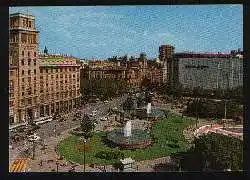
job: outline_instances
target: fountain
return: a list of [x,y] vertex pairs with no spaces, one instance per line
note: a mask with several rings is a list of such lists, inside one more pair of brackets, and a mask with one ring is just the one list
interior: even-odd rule
[[131,132],[132,128],[132,124],[131,121],[127,121],[124,128],[123,127],[123,132],[125,137],[128,137],[132,135]]
[[147,106],[146,110],[147,108],[147,114],[150,114],[151,112],[152,107],[151,109],[151,103],[148,103]]
[[111,143],[120,147],[124,149],[130,149],[143,148],[149,146],[152,142],[150,135],[142,130],[138,129],[132,129],[132,121],[130,120],[128,121],[127,121],[124,127],[120,129],[117,129],[113,130],[107,134],[107,138]]

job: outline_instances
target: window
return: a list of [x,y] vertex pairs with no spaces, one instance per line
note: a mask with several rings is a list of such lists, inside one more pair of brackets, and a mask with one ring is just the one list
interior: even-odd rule
[[22,96],[24,96],[24,92],[22,92]]
[[58,72],[58,69],[56,69],[56,72]]
[[36,74],[36,69],[34,69],[34,74]]
[[30,67],[31,61],[31,59],[28,59],[28,64]]
[[57,73],[56,78],[58,78],[58,74]]
[[22,70],[22,75],[24,75],[24,70]]
[[30,75],[31,71],[32,70],[28,70],[28,75]]
[[22,56],[24,56],[24,51],[22,51]]
[[36,81],[36,77],[34,77],[34,81]]
[[36,66],[36,59],[32,60],[34,61],[34,66]]
[[9,103],[10,107],[14,106],[14,101],[9,101]]
[[21,64],[23,67],[24,63],[24,59],[21,60]]
[[46,73],[48,73],[48,69],[46,69]]
[[31,77],[28,77],[28,82],[31,82]]
[[13,76],[14,72],[12,71],[10,71],[10,76]]
[[53,75],[51,75],[51,79],[53,79]]
[[36,52],[34,52],[34,57],[36,57]]
[[23,83],[25,81],[23,77],[22,80]]
[[28,57],[30,57],[30,52],[28,50]]
[[73,78],[75,78],[75,74],[73,74]]
[[40,73],[43,73],[43,69],[40,69]]

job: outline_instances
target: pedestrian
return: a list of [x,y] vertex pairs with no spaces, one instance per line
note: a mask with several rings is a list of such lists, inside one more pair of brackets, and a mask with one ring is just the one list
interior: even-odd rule
[[40,163],[40,167],[42,167],[43,160],[41,158]]

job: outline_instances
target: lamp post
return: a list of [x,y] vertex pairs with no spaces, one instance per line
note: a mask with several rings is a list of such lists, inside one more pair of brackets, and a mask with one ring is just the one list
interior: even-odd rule
[[32,146],[33,144],[32,149],[33,149],[32,156],[33,161],[35,158],[35,141],[32,141]]
[[86,139],[83,140],[84,144],[84,173],[85,171],[85,158],[86,160],[85,153],[85,143],[87,142]]
[[56,171],[58,174],[59,170],[59,163],[60,162],[56,161]]
[[87,141],[86,139],[81,137],[80,140],[83,140],[83,144],[84,142],[83,146],[84,144],[83,149],[84,155],[83,153],[84,156],[84,160],[83,158],[84,164],[84,173],[85,171],[85,163],[86,165],[85,160],[86,159],[85,152],[86,150],[85,145]]

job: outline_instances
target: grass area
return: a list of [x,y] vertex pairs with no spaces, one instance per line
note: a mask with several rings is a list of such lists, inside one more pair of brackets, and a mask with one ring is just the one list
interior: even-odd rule
[[[166,119],[159,120],[152,129],[151,134],[155,141],[152,146],[144,149],[128,150],[120,150],[124,153],[125,157],[129,157],[133,158],[137,161],[154,159],[170,155],[175,152],[184,151],[188,148],[188,143],[185,139],[183,135],[183,129],[190,125],[194,124],[196,122],[190,119],[184,118],[174,114],[169,114],[169,117]],[[103,165],[116,163],[119,160],[108,160],[102,159],[95,157],[96,153],[103,151],[109,151],[114,149],[105,144],[103,140],[106,133],[95,133],[89,142],[86,143],[86,148],[90,150],[86,153],[86,164],[98,164]],[[77,136],[71,136],[59,142],[58,149],[59,153],[67,160],[83,164],[83,153],[77,149],[81,146],[83,149],[83,142],[81,142]],[[169,146],[172,144],[176,144],[180,147],[175,147]]]

